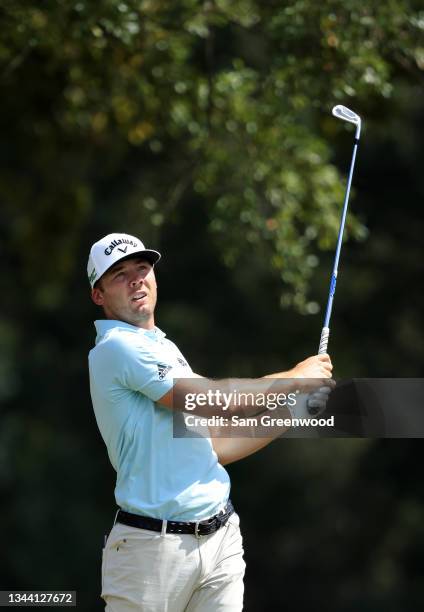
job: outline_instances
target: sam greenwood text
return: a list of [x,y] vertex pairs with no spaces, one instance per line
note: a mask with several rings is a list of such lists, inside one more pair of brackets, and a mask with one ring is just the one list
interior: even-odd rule
[[326,419],[324,418],[283,418],[271,417],[268,415],[264,415],[256,417],[241,417],[234,415],[230,418],[221,416],[199,417],[192,414],[184,414],[184,420],[187,427],[228,427],[232,426],[241,427],[288,427],[309,426],[314,427],[321,426],[334,427],[334,415]]

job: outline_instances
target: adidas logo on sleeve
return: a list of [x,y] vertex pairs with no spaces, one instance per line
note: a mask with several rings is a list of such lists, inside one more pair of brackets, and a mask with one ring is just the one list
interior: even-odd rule
[[157,365],[158,369],[158,376],[161,381],[165,378],[168,373],[172,368],[172,366],[158,363],[160,364]]

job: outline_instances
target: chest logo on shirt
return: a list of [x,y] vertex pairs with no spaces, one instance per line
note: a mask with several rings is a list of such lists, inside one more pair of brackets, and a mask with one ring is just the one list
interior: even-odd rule
[[172,366],[163,364],[158,364],[157,366],[158,368],[159,380],[163,380],[167,374],[172,368]]
[[184,367],[187,367],[188,365],[188,363],[183,359],[179,357],[178,356],[177,360],[180,365]]

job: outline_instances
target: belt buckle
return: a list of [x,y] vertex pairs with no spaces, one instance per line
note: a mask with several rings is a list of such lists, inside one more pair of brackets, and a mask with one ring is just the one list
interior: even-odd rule
[[207,534],[213,533],[222,527],[228,517],[226,513],[223,510],[222,512],[207,520],[199,521],[195,523],[195,530],[194,532],[197,539],[201,538],[203,534],[199,534],[199,526],[202,524],[207,524],[207,527],[211,528],[212,526],[216,528],[212,530]]
[[219,514],[215,516],[216,530],[219,530],[222,526],[224,522],[225,516],[226,515],[221,515]]

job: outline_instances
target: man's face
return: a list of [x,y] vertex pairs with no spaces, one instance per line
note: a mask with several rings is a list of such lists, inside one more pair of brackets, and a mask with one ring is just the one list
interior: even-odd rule
[[118,262],[104,274],[98,284],[92,291],[92,298],[95,304],[103,307],[105,314],[108,319],[120,320],[141,328],[150,329],[154,328],[154,311],[157,299],[156,281],[152,265],[145,259],[136,256],[133,258]]

